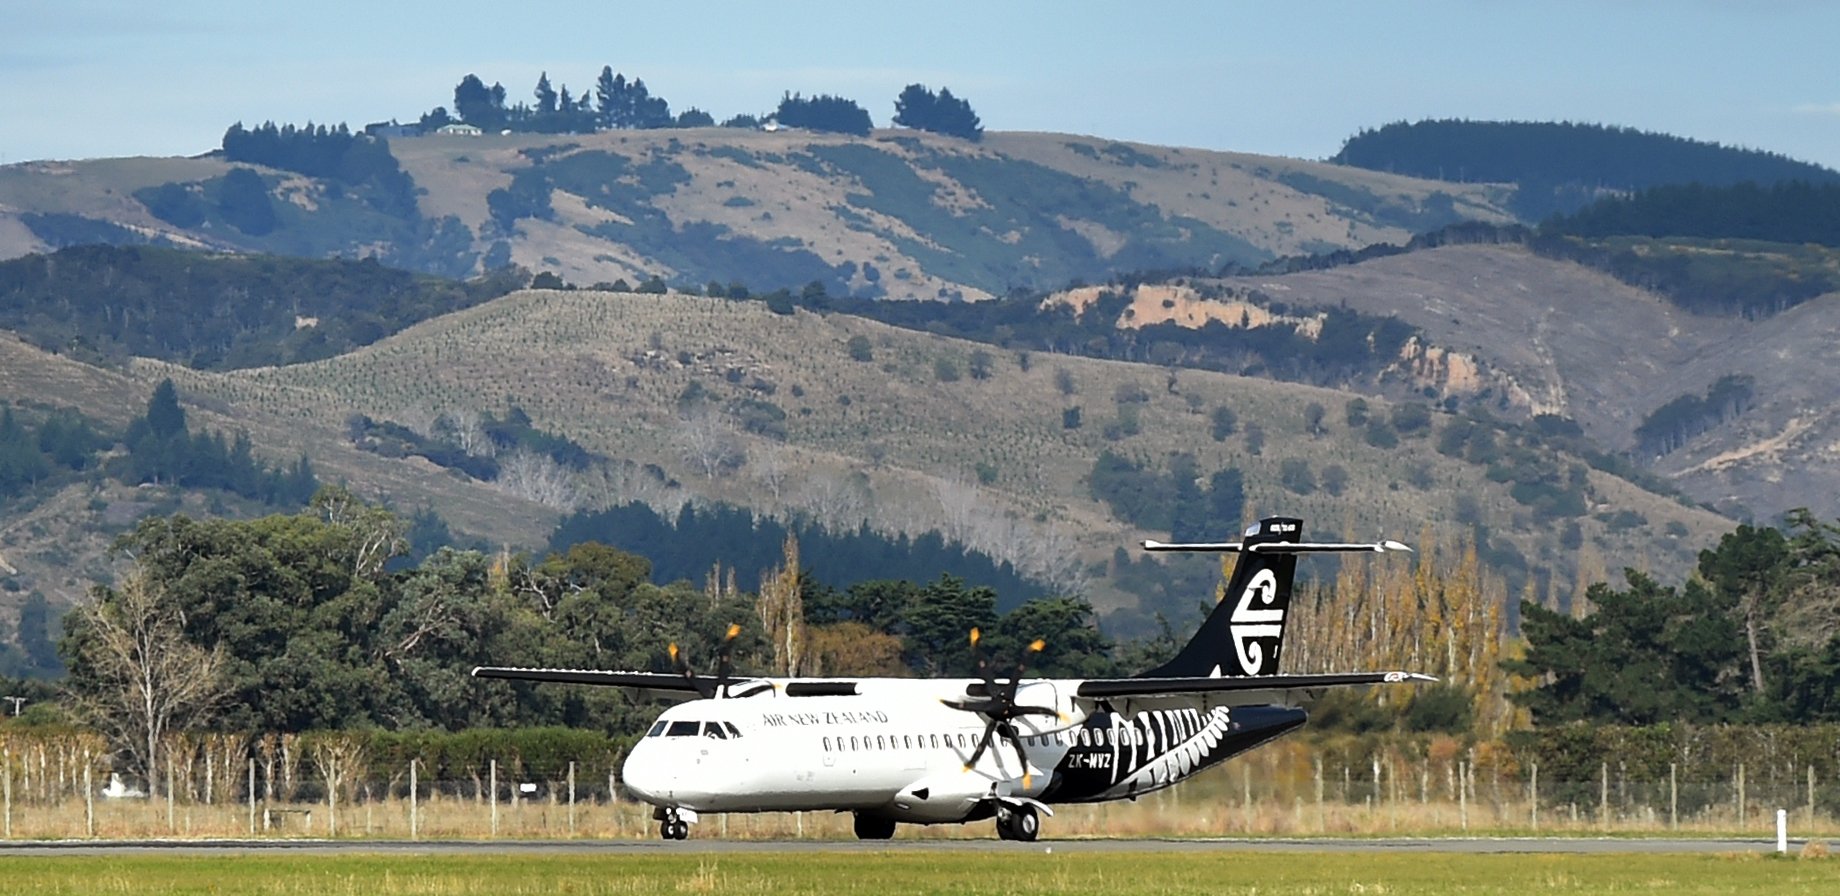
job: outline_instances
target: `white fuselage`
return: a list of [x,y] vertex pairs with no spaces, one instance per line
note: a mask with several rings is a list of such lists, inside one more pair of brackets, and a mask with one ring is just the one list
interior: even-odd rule
[[[1053,708],[1057,716],[1029,715],[1012,721],[1028,763],[1025,769],[1009,739],[997,735],[973,767],[966,767],[986,729],[985,716],[945,705],[943,699],[961,699],[976,680],[861,679],[855,682],[857,694],[830,696],[786,696],[783,682],[736,684],[734,698],[694,700],[668,708],[632,750],[622,771],[627,789],[653,805],[696,812],[860,810],[912,822],[959,822],[994,797],[1062,802],[1124,798],[1169,786],[1210,764],[1228,729],[1228,709],[1151,708],[1129,716],[1112,712],[1089,717],[1090,702],[1071,698],[1073,682],[1047,680],[1024,682],[1017,696],[1017,704]],[[1080,778],[1083,786],[1051,793],[1057,769],[1064,779]]]
[[1080,724],[1071,700],[1059,699],[1052,682],[1029,683],[1020,690],[1019,702],[1056,708],[1067,718],[1028,717],[1014,723],[1028,751],[1030,782],[1026,789],[1014,746],[998,736],[972,769],[965,768],[986,728],[983,716],[943,705],[942,697],[962,697],[969,680],[860,680],[861,693],[853,695],[787,697],[779,686],[744,697],[691,701],[668,708],[632,750],[622,770],[626,788],[649,803],[701,812],[730,812],[841,809],[880,810],[912,820],[961,820],[977,801],[993,795],[1036,796],[1049,783],[1047,773],[1067,751],[1051,733]]

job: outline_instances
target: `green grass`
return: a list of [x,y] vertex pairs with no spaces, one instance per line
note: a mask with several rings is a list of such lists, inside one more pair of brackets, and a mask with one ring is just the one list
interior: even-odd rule
[[189,857],[164,856],[0,858],[0,894],[129,893],[404,894],[797,893],[1080,894],[1221,893],[1244,894],[1485,894],[1651,892],[1675,894],[1831,893],[1837,876],[1833,860],[1776,859],[1753,855],[1407,855],[1268,853],[1173,854],[1082,852],[1049,853],[1044,849],[1002,854],[853,852],[719,855],[644,855],[600,854],[427,856],[356,855]]

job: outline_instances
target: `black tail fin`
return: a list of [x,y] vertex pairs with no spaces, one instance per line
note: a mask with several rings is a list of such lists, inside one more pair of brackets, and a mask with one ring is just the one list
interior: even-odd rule
[[1307,543],[1301,541],[1303,525],[1301,519],[1275,517],[1263,519],[1246,531],[1242,542],[1197,544],[1144,543],[1146,551],[1229,552],[1241,554],[1222,600],[1206,619],[1190,642],[1171,660],[1139,677],[1239,677],[1277,674],[1298,553],[1339,552],[1374,552],[1411,549],[1397,542],[1384,541],[1371,544]]

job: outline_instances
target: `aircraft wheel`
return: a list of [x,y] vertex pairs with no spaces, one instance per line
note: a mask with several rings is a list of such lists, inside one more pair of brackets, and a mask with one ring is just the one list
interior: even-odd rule
[[679,841],[686,840],[689,832],[689,826],[687,822],[680,819],[671,823],[671,838]]
[[881,818],[857,812],[854,817],[854,832],[859,839],[866,840],[886,840],[893,838],[896,828],[896,822],[892,819]]
[[1040,831],[1040,819],[1038,814],[1032,806],[1024,806],[1012,813],[1011,826],[1012,839],[1027,842],[1032,842],[1036,840]]

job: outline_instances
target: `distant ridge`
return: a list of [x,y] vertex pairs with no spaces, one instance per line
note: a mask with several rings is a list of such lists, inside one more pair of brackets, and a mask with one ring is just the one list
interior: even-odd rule
[[1765,185],[1797,180],[1820,184],[1840,182],[1840,172],[1778,154],[1622,127],[1566,122],[1481,121],[1443,119],[1392,123],[1356,134],[1328,161],[1359,168],[1453,182],[1514,183],[1523,186],[1515,208],[1524,218],[1537,219],[1552,213],[1575,210],[1603,191],[1632,191],[1670,184],[1698,183],[1717,187],[1752,181]]

